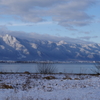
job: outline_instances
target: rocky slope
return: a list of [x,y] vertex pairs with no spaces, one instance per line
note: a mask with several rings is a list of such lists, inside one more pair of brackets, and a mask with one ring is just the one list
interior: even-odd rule
[[64,41],[53,42],[53,41],[34,40],[34,39],[30,41],[29,40],[17,38],[7,34],[8,35],[0,36],[0,60],[47,60],[58,61],[75,60],[99,60],[100,58],[100,44],[92,44],[94,43],[88,44],[75,44],[71,43],[71,44]]

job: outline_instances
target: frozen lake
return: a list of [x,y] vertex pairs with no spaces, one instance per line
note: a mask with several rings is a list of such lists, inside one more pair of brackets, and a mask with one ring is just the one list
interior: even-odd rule
[[[94,73],[94,72],[96,69],[94,64],[87,64],[89,63],[85,64],[75,64],[77,63],[73,64],[72,63],[70,64],[53,64],[53,66],[54,66],[56,70],[54,71],[57,73],[81,73],[90,74]],[[38,72],[37,71],[37,64],[35,63],[15,63],[11,64],[5,63],[0,63],[0,72],[23,72],[28,71],[34,73]]]

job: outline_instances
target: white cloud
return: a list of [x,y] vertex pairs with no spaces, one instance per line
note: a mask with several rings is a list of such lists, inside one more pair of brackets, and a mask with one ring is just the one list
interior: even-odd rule
[[86,36],[82,37],[78,37],[79,39],[88,40],[92,39],[93,38],[98,38],[98,36]]
[[5,0],[0,0],[0,15],[13,15],[18,17],[19,15],[19,19],[23,21],[36,23],[38,22],[45,21],[45,18],[43,17],[49,17],[47,16],[51,17],[54,22],[56,22],[61,25],[67,28],[70,27],[68,28],[75,29],[71,27],[78,26],[83,26],[87,25],[91,23],[93,19],[93,16],[88,15],[85,11],[91,6],[97,2],[97,0],[7,0],[9,1]]
[[[45,22],[40,22],[34,23],[26,22],[28,23],[20,22],[7,22],[9,23],[4,22],[0,23],[1,26],[32,26],[36,25],[34,26],[38,25],[42,25],[53,24],[55,22],[51,21],[47,21]],[[56,22],[55,24],[57,24]]]

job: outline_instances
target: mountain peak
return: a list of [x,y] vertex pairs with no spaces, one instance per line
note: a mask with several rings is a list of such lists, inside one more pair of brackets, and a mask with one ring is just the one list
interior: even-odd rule
[[3,41],[7,44],[11,45],[17,42],[18,42],[16,38],[8,34],[7,34],[3,36]]
[[62,40],[58,42],[57,45],[68,44],[64,41]]

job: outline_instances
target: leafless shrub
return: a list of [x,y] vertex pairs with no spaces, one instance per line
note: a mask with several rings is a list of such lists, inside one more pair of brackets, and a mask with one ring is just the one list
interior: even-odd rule
[[43,62],[41,63],[37,63],[37,72],[41,74],[51,74],[56,72],[56,66],[55,68],[54,63],[47,62]]
[[95,66],[96,70],[92,70],[95,74],[100,75],[100,61],[96,61],[95,64]]

